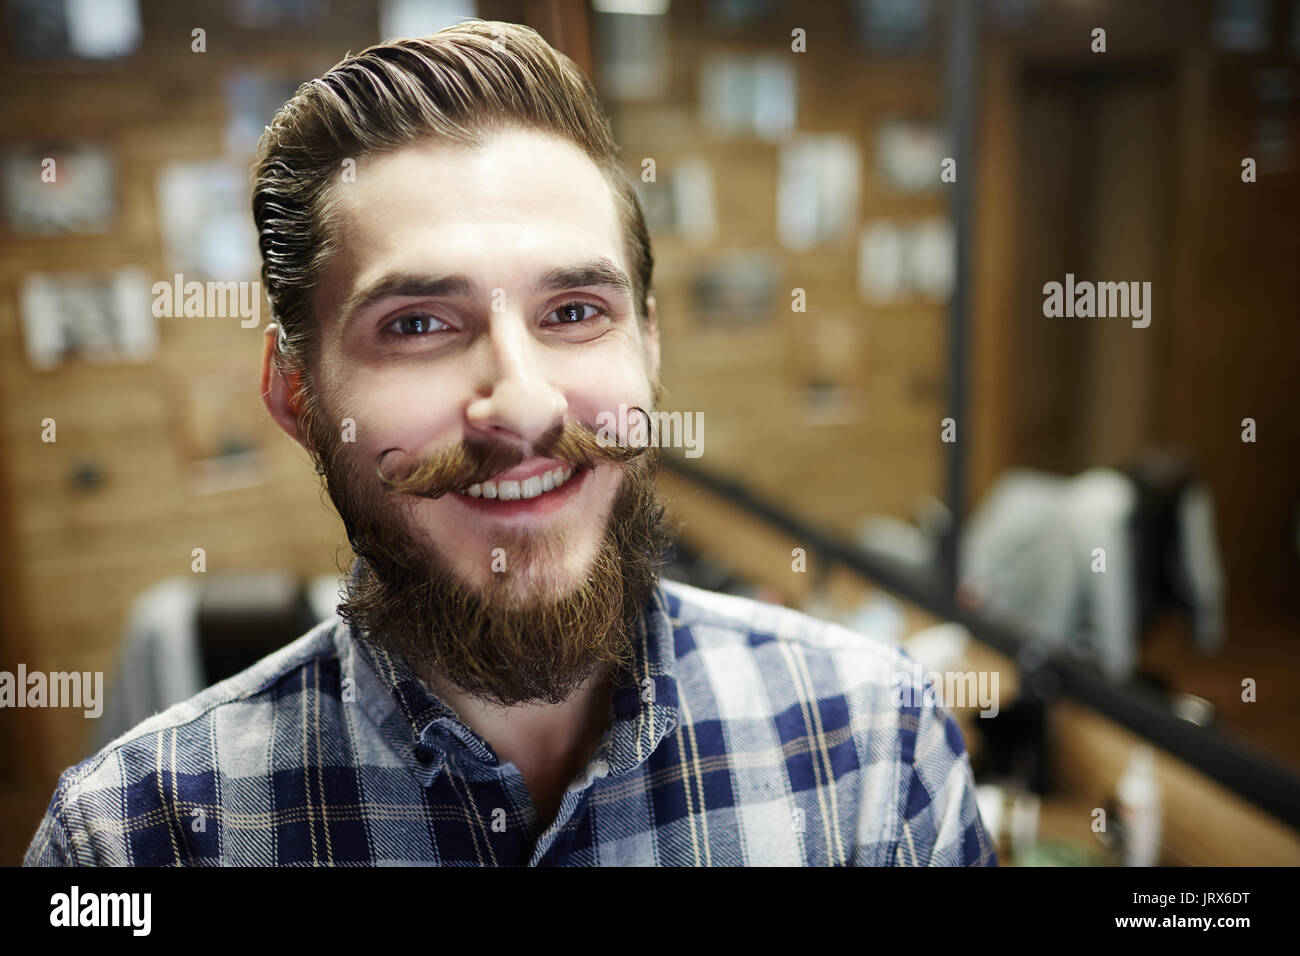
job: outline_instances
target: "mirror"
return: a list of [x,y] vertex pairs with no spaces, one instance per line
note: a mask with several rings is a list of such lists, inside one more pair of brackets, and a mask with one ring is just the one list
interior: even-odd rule
[[[700,29],[667,45],[627,39],[657,18],[620,19],[611,104],[619,138],[652,222],[668,408],[702,415],[704,441],[696,465],[840,540],[941,583],[953,501],[946,473],[952,442],[964,442],[958,563],[961,602],[1030,635],[1126,693],[1155,695],[1177,719],[1238,736],[1300,771],[1300,729],[1287,711],[1291,675],[1300,670],[1300,433],[1289,384],[1300,350],[1295,212],[1300,184],[1300,77],[1289,31],[1270,21],[1249,32],[1218,23],[1211,3],[1107,7],[1110,50],[1098,46],[1087,11],[991,2],[979,27],[973,116],[976,163],[957,171],[945,111],[944,15],[892,31],[867,23],[822,35],[791,68],[739,47],[765,35],[763,19],[718,21],[708,5]],[[964,362],[969,380],[962,421],[950,420],[954,190],[971,189],[971,281]],[[625,61],[632,48],[656,64],[637,71]]]

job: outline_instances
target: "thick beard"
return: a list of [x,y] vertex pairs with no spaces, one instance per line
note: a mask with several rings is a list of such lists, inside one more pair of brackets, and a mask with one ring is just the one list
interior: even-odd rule
[[[391,493],[382,490],[350,457],[315,405],[306,423],[317,468],[345,525],[356,558],[339,615],[367,641],[405,659],[420,678],[447,681],[476,698],[502,706],[534,702],[559,704],[593,675],[607,675],[620,684],[628,684],[639,620],[657,583],[667,539],[663,528],[664,508],[654,481],[659,458],[654,450],[621,467],[620,484],[596,555],[579,584],[560,594],[540,583],[521,595],[513,590],[509,571],[495,574],[483,590],[463,582],[432,546],[424,547],[414,538]],[[492,544],[503,548],[510,567],[526,573],[562,566],[564,541],[561,535],[505,534]]]

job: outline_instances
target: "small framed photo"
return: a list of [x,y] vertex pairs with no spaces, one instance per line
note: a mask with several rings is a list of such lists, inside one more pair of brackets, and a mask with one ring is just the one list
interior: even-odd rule
[[3,157],[3,187],[5,218],[8,228],[16,235],[45,236],[104,233],[110,228],[116,210],[115,164],[108,150],[93,144],[59,143],[55,144],[31,144],[5,150]]
[[820,245],[850,239],[857,219],[861,177],[861,163],[858,147],[853,138],[842,134],[809,134],[796,137],[781,148],[777,228],[781,245],[792,251],[808,251]]
[[718,230],[718,222],[713,171],[707,160],[699,156],[687,156],[680,159],[666,170],[658,170],[656,182],[647,183],[635,175],[632,181],[643,206],[649,231],[655,235],[672,235],[694,245],[706,245],[714,239]]
[[36,273],[28,274],[21,285],[20,295],[26,354],[33,367],[46,371],[74,358],[97,363],[149,360],[156,352],[158,339],[156,321],[151,310],[148,279],[141,268],[127,268],[113,272],[51,275]]
[[797,114],[797,74],[790,58],[775,54],[728,54],[712,55],[702,63],[700,78],[700,99],[703,125],[723,137],[751,137],[767,141],[781,141],[794,132]]
[[701,328],[719,329],[750,329],[766,325],[774,319],[777,264],[769,251],[758,250],[734,252],[718,257],[707,263],[695,273],[690,283],[692,310]]
[[929,120],[911,117],[897,117],[881,122],[876,132],[876,160],[878,177],[887,188],[897,193],[912,194],[932,192],[938,190],[946,146],[946,138],[939,124]]
[[257,239],[251,217],[246,210],[248,185],[246,170],[237,162],[222,160],[173,162],[159,171],[158,197],[166,262],[171,272],[181,274],[187,279],[210,279],[224,282],[257,280],[260,268]]

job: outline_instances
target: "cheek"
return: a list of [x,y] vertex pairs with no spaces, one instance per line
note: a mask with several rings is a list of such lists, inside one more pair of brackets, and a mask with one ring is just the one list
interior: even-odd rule
[[339,407],[338,415],[352,418],[356,424],[356,442],[361,453],[371,459],[389,448],[400,448],[412,454],[426,453],[459,440],[459,417],[456,407],[448,403],[444,391],[441,398],[428,388],[385,379],[356,382],[349,395]]
[[622,467],[607,464],[600,467],[594,478],[599,479],[596,483],[597,499],[605,504],[599,515],[592,515],[599,524],[603,525],[608,518],[614,502],[615,495],[624,475]]
[[601,413],[618,414],[620,405],[648,407],[651,401],[651,389],[644,366],[639,361],[629,360],[621,363],[603,362],[584,365],[578,387],[569,392],[569,415],[592,426],[596,423],[597,415]]

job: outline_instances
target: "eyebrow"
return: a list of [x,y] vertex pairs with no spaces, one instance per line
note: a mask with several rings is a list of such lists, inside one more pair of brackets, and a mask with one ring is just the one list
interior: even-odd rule
[[591,261],[577,266],[551,269],[541,275],[531,290],[533,294],[560,290],[568,288],[589,287],[605,288],[631,297],[633,289],[630,278],[608,257],[599,257]]
[[[356,316],[384,300],[392,297],[437,298],[471,297],[479,287],[468,276],[459,273],[443,276],[398,272],[393,272],[382,277],[368,287],[349,296],[340,312],[340,327],[346,327]],[[611,259],[602,256],[575,266],[553,268],[543,273],[530,290],[531,294],[583,287],[603,288],[631,298],[633,291],[632,283],[625,272]]]

